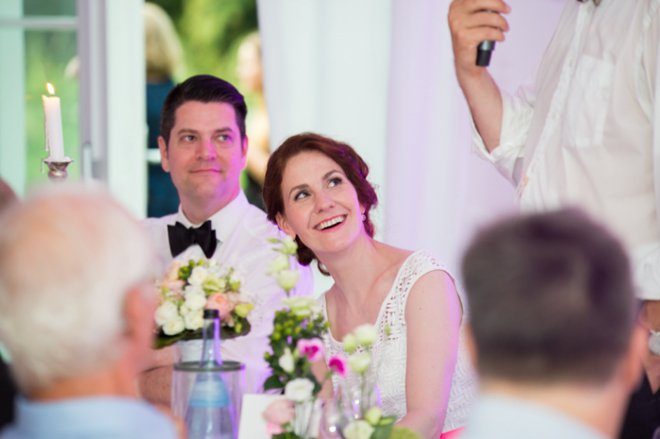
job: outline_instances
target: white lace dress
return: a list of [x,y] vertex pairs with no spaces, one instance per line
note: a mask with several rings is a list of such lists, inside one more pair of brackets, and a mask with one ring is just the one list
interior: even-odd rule
[[[406,303],[411,288],[420,277],[429,272],[436,270],[446,271],[436,258],[427,251],[421,250],[410,255],[403,263],[390,290],[383,303],[375,324],[379,335],[373,349],[374,361],[377,366],[376,379],[380,392],[383,412],[387,415],[393,415],[400,420],[406,413],[406,358],[407,338],[405,314]],[[463,342],[463,328],[460,330],[458,353],[443,431],[447,432],[465,425],[469,411],[477,393],[476,378]],[[344,353],[341,342],[335,340],[329,332],[324,341],[327,358],[338,353]],[[328,318],[324,294],[320,299],[324,314]],[[464,311],[466,306],[459,292]],[[465,310],[463,320],[465,321]]]

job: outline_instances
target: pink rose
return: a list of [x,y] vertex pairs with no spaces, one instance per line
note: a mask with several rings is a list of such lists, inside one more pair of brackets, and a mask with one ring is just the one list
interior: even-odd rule
[[161,289],[166,289],[170,294],[172,296],[182,297],[182,292],[184,285],[184,281],[178,280],[172,280],[166,279],[160,285]]
[[292,421],[295,415],[294,403],[292,401],[285,398],[279,398],[270,403],[262,414],[267,423],[267,430],[270,435],[280,434],[284,432],[283,427],[286,424]]
[[317,338],[311,339],[302,339],[298,341],[297,345],[297,349],[300,356],[304,356],[308,358],[310,362],[315,362],[322,358],[324,354],[323,344],[322,344],[321,340]]
[[337,374],[342,377],[346,376],[347,366],[347,360],[341,355],[335,355],[330,358],[328,362],[328,367],[332,372]]
[[208,309],[217,309],[221,320],[224,321],[228,318],[235,305],[230,301],[227,298],[224,293],[215,293],[208,298],[205,307]]
[[266,430],[267,434],[270,436],[278,435],[284,432],[284,430],[281,425],[275,424],[268,422],[267,421]]

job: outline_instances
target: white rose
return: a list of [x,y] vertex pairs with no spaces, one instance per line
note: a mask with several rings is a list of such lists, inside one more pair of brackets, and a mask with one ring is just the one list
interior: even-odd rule
[[297,297],[287,297],[282,300],[282,304],[292,310],[301,309],[310,309],[318,307],[317,300],[310,297],[301,297],[295,296]]
[[289,260],[288,255],[280,254],[269,264],[268,273],[274,275],[285,269],[289,269]]
[[297,251],[298,246],[294,239],[290,236],[286,236],[281,242],[282,242],[282,252],[288,255],[295,255]]
[[308,400],[311,398],[314,387],[314,385],[309,379],[305,378],[299,378],[289,381],[285,387],[285,396],[289,399],[295,402],[303,402]]
[[371,363],[371,355],[367,352],[363,352],[359,353],[356,353],[348,357],[348,361],[349,367],[356,373],[362,374],[362,373],[366,372],[369,367]]
[[292,373],[294,370],[294,363],[295,361],[292,353],[290,349],[286,347],[284,354],[279,358],[278,363],[281,368],[288,373]]
[[183,317],[186,329],[193,330],[193,331],[202,328],[204,322],[203,317],[203,312],[200,310],[192,310],[185,314]]
[[242,282],[242,278],[235,272],[234,271],[230,272],[227,278],[227,285],[231,291],[240,291],[241,286]]
[[183,293],[184,297],[185,297],[192,294],[192,295],[197,294],[204,294],[204,290],[203,287],[196,285],[189,285],[184,288]]
[[376,426],[382,417],[382,411],[379,407],[375,406],[370,408],[369,408],[365,414],[364,413],[364,418],[370,425],[375,426]]
[[301,274],[296,270],[285,269],[280,271],[275,275],[277,282],[280,287],[286,291],[292,290],[296,285]]
[[207,301],[206,296],[202,293],[196,293],[194,294],[187,294],[185,297],[185,301],[184,305],[191,310],[202,310],[205,306]]
[[351,422],[343,431],[343,434],[346,439],[369,439],[374,431],[374,428],[367,422],[363,420],[359,420]]
[[188,283],[195,286],[201,286],[204,281],[208,275],[208,272],[206,268],[202,266],[196,266],[192,271],[191,275],[188,279]]
[[349,333],[344,336],[344,337],[342,341],[343,345],[343,349],[344,349],[346,353],[351,354],[357,349],[358,345],[358,343],[356,337],[352,334],[354,333]]
[[164,333],[170,336],[178,334],[182,332],[185,328],[184,320],[179,316],[177,316],[172,319],[168,321],[164,324],[162,328]]
[[376,341],[378,334],[376,329],[373,325],[369,324],[364,324],[357,327],[353,332],[359,345],[367,347],[371,346]]
[[158,326],[163,326],[167,322],[178,316],[177,307],[173,302],[169,301],[165,301],[158,307],[155,313],[155,320]]

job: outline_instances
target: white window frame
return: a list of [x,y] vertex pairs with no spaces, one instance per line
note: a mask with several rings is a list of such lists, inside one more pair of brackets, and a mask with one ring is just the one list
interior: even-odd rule
[[27,29],[73,29],[77,31],[78,53],[80,60],[79,116],[80,162],[72,165],[80,167],[82,178],[99,180],[107,184],[111,192],[135,214],[144,216],[146,209],[146,164],[145,78],[144,43],[142,13],[143,0],[77,0],[77,17],[22,17],[22,0],[1,0],[0,6],[0,51],[7,62],[0,69],[0,174],[22,195],[25,191],[26,144],[24,112],[24,42],[23,31]]

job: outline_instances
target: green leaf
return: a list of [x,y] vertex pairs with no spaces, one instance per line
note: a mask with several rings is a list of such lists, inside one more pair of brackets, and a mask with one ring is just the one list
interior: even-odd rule
[[164,334],[160,333],[154,340],[153,347],[156,349],[161,349],[168,346],[172,345],[181,340],[185,339],[185,331],[181,333],[173,336],[168,336]]
[[421,439],[421,436],[415,432],[405,427],[398,426],[394,426],[388,439]]
[[279,379],[279,377],[275,375],[271,375],[264,383],[263,388],[264,386],[264,391],[274,389],[282,389],[285,387],[284,386]]
[[379,422],[379,425],[375,427],[374,431],[371,436],[370,439],[390,439],[390,435],[392,432],[393,427],[393,423],[392,423],[385,425],[381,425]]

